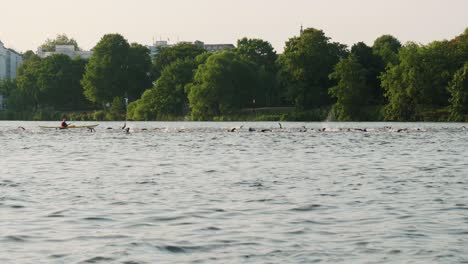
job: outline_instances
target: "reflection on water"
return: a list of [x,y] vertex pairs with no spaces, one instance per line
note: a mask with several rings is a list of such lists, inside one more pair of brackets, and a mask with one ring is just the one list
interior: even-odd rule
[[278,123],[195,123],[173,122],[128,123],[130,134],[121,130],[122,123],[101,123],[94,133],[86,130],[69,130],[39,129],[38,125],[58,125],[53,122],[0,122],[0,263],[317,263],[468,263],[468,132],[462,124],[430,123],[282,123],[282,129]]

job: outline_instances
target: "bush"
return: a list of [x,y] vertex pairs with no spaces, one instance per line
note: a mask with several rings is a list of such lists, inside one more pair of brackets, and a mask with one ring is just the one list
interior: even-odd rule
[[298,111],[291,113],[283,114],[281,117],[281,121],[322,121],[326,120],[329,112],[329,109],[325,109],[321,108],[322,109],[318,109],[303,111]]
[[97,111],[95,111],[93,115],[94,119],[94,120],[99,121],[104,121],[106,116],[106,115],[105,111],[101,110]]

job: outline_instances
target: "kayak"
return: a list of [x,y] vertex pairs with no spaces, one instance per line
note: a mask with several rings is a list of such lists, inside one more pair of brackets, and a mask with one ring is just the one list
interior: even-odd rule
[[47,129],[73,129],[86,128],[91,129],[89,128],[94,128],[98,126],[98,124],[94,124],[96,125],[70,125],[66,127],[56,126],[39,126],[40,128]]

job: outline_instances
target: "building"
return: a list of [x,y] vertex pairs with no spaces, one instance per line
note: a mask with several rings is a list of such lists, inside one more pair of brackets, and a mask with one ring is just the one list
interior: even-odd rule
[[209,52],[217,52],[225,50],[230,50],[235,49],[235,46],[232,44],[205,44],[204,42],[197,40],[194,42],[190,44],[193,44],[204,49]]
[[[180,41],[176,44],[192,44],[202,48],[209,52],[217,52],[225,50],[231,50],[236,48],[233,44],[206,44],[201,41],[197,40],[193,42],[185,41]],[[152,58],[157,54],[158,54],[159,50],[163,48],[174,46],[174,45],[169,44],[168,41],[157,41],[152,45],[147,47],[150,51],[150,53]]]
[[225,50],[230,50],[235,49],[235,46],[232,44],[205,44],[203,48],[209,52],[217,52]]
[[150,55],[152,58],[158,53],[161,48],[169,47],[168,41],[164,41],[160,40],[162,41],[157,41],[153,43],[153,45],[147,47],[150,51]]
[[4,44],[0,41],[0,81],[3,80],[8,80],[15,79],[16,77],[16,73],[19,66],[22,62],[23,60],[21,55],[15,51],[11,49],[5,48]]
[[57,54],[63,54],[68,56],[71,58],[79,57],[83,59],[90,59],[91,55],[92,55],[92,51],[84,51],[76,50],[74,45],[56,45],[55,47],[55,51],[52,52],[44,51],[40,48],[37,51],[37,55],[42,58],[44,58]]

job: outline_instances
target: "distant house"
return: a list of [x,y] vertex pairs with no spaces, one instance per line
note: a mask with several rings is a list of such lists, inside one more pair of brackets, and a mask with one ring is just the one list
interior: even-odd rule
[[158,54],[160,49],[162,48],[169,47],[168,41],[157,41],[153,43],[153,45],[147,47],[150,51],[150,55],[152,58],[157,54]]
[[23,60],[22,56],[17,52],[11,49],[9,49],[5,48],[4,44],[0,40],[0,81],[3,80],[8,80],[15,79],[16,77],[16,73],[19,66],[22,62]]
[[235,46],[232,44],[206,44],[203,42],[198,40],[194,42],[193,43],[193,44],[205,49],[206,50],[209,52],[217,52],[225,50],[230,50],[235,49]]
[[68,56],[71,58],[79,57],[83,59],[90,59],[91,55],[92,55],[92,51],[84,51],[76,50],[74,45],[56,45],[55,47],[55,51],[51,52],[47,51],[43,51],[40,47],[36,52],[39,57],[44,58],[57,54],[63,54]]
[[205,44],[203,48],[209,52],[217,52],[225,50],[230,50],[235,49],[235,46],[232,44]]
[[[208,51],[209,52],[219,52],[219,51],[235,49],[235,46],[232,44],[206,44],[203,42],[198,40],[193,42],[185,41],[180,41],[176,44],[192,44],[202,48]],[[153,57],[157,54],[158,54],[159,50],[163,48],[168,47],[175,46],[170,44],[169,45],[168,41],[155,41],[152,46],[147,46],[147,47],[150,51],[151,57]]]

